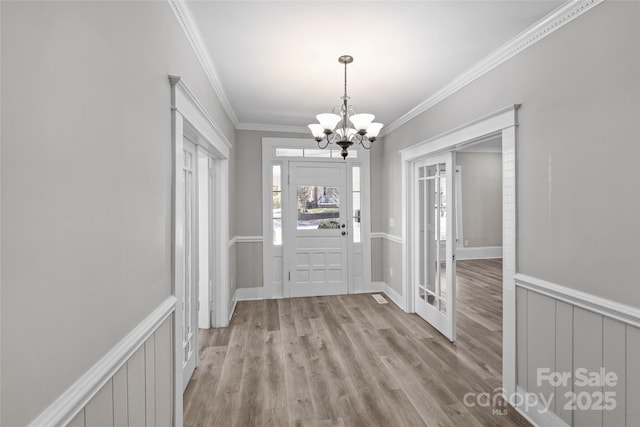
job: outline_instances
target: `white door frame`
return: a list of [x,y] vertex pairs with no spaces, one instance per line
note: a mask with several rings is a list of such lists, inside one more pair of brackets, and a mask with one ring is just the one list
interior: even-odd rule
[[516,139],[518,104],[507,106],[497,111],[444,133],[426,140],[400,151],[401,158],[402,204],[402,257],[403,261],[402,282],[403,294],[406,299],[407,312],[415,312],[413,293],[411,240],[412,208],[411,200],[412,188],[411,172],[415,161],[441,153],[458,150],[492,134],[501,135],[502,139],[503,189],[503,368],[503,392],[507,397],[516,392],[516,298],[515,289],[516,257]]
[[[339,162],[345,162],[347,166],[347,190],[352,191],[351,167],[358,165],[361,169],[361,223],[362,267],[362,284],[355,284],[350,270],[349,275],[349,293],[358,293],[379,291],[371,284],[371,239],[370,164],[370,151],[355,145],[348,150],[351,152],[358,151],[357,158],[349,157],[345,160],[341,158],[293,157],[277,157],[276,148],[307,149],[318,149],[317,143],[314,139],[288,138],[278,138],[264,137],[262,141],[262,145],[263,231],[263,282],[265,299],[284,297],[284,270],[274,268],[274,257],[283,257],[283,246],[274,246],[271,235],[272,225],[272,164],[277,163],[281,164],[283,205],[286,203],[284,190],[288,176],[288,161]],[[351,195],[348,202],[348,214],[351,208]],[[332,149],[340,148],[333,145]]]
[[213,219],[210,233],[216,236],[214,252],[214,272],[215,326],[228,326],[229,281],[228,276],[228,208],[229,204],[228,185],[229,179],[228,166],[230,143],[216,124],[182,80],[176,76],[169,76],[171,87],[172,160],[172,217],[172,294],[179,300],[173,317],[174,365],[173,369],[174,379],[173,387],[174,405],[174,427],[183,427],[183,407],[181,339],[178,335],[182,333],[181,283],[183,276],[183,268],[184,248],[182,236],[184,217],[181,209],[184,204],[184,190],[180,183],[183,160],[183,139],[185,135],[214,160],[214,198],[217,202],[212,210]]

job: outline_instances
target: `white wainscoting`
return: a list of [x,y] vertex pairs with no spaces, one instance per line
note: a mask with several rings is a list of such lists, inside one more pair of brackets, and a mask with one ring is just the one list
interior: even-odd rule
[[173,352],[173,317],[177,298],[171,296],[166,300],[64,393],[29,425],[35,427],[47,426],[58,427],[66,426],[83,427],[108,425],[121,426],[170,426],[174,423],[172,358]]
[[[527,411],[523,405],[517,408],[539,426],[588,426],[599,427],[618,426],[637,427],[640,417],[640,332],[640,309],[518,273],[516,278],[517,376],[519,391],[553,397],[550,414],[531,408]],[[595,400],[593,393],[615,393],[615,407],[610,410],[570,410],[566,393],[582,394]],[[579,386],[574,383],[576,371],[579,367],[591,372],[599,372],[601,368],[616,374],[618,379],[614,386]],[[571,376],[567,383],[552,385],[547,381],[539,381],[538,368],[546,368],[553,372],[568,372]]]
[[468,260],[485,259],[502,258],[502,249],[501,245],[496,247],[460,247],[456,248],[456,260]]

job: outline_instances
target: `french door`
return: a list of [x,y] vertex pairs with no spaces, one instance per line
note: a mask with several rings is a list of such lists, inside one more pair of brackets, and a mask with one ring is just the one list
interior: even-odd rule
[[197,337],[197,282],[198,278],[197,267],[198,240],[197,229],[197,221],[196,164],[197,160],[195,145],[185,138],[183,144],[184,161],[183,166],[184,204],[184,227],[183,232],[184,254],[183,277],[179,304],[182,306],[182,322],[183,330],[181,334],[182,346],[183,390],[185,389],[196,367],[197,347],[196,341]]
[[455,222],[453,164],[453,153],[430,158],[414,163],[413,172],[413,237],[413,291],[415,312],[443,334],[451,341],[455,341],[455,270],[454,247],[455,239],[454,228]]
[[348,293],[348,255],[347,251],[350,228],[347,218],[347,167],[345,163],[315,162],[289,162],[289,183],[287,211],[285,215],[285,264],[288,277],[285,277],[285,296],[293,297],[344,294]]

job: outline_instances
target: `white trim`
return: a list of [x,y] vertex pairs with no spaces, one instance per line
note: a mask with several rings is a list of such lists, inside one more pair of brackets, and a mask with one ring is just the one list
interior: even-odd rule
[[402,162],[411,161],[422,157],[434,155],[446,151],[457,150],[477,139],[485,139],[487,135],[494,134],[516,124],[516,112],[520,104],[510,104],[491,113],[479,118],[466,123],[460,126],[415,144],[399,151]]
[[[578,0],[567,2],[536,23],[513,38],[455,78],[428,98],[391,123],[384,127],[380,136],[387,135],[487,73],[515,56],[605,0]],[[235,128],[241,130],[296,132],[307,134],[309,130],[304,127],[254,123],[240,123],[227,97],[213,61],[200,30],[185,0],[167,0],[203,68],[222,106]]]
[[230,322],[232,318],[236,308],[237,304],[236,294],[235,291],[233,297],[229,303],[229,311],[228,309],[229,315],[229,322]]
[[[531,424],[536,427],[571,427],[567,423],[551,410],[545,410],[538,400],[537,406],[533,408],[529,407],[527,412],[527,405],[530,400],[522,399],[522,404],[514,407],[518,413],[519,413]],[[517,394],[524,397],[528,392],[519,386],[517,386]],[[505,401],[509,401],[508,396]]]
[[[184,116],[197,123],[192,123],[197,130],[201,131],[208,142],[214,145],[216,149],[222,153],[226,157],[228,157],[228,150],[232,145],[226,136],[205,109],[194,94],[179,76],[170,75],[169,78],[172,85],[177,89],[181,96],[175,96],[172,103],[172,107],[177,109]],[[222,142],[226,147],[219,146],[218,141]],[[192,141],[198,145],[201,141]]]
[[127,361],[132,355],[157,329],[174,311],[177,301],[174,296],[170,296],[104,356],[34,420],[31,422],[30,426],[37,427],[46,425],[54,427],[58,426],[62,427],[67,425],[89,402],[107,382]]
[[252,287],[250,288],[237,288],[234,295],[234,300],[236,301],[261,300],[265,299],[265,287]]
[[[173,324],[174,332],[177,336],[183,330],[182,319],[182,280],[184,280],[183,263],[185,254],[182,230],[184,223],[183,205],[185,200],[184,189],[181,183],[183,179],[182,168],[184,157],[183,148],[186,134],[214,160],[213,165],[214,180],[213,187],[215,201],[212,222],[212,232],[216,237],[214,241],[214,285],[215,317],[213,327],[222,327],[228,325],[229,278],[228,223],[229,194],[228,190],[229,174],[229,158],[230,144],[179,76],[169,76],[171,87],[172,169],[172,294],[181,302],[177,304]],[[183,427],[183,376],[181,336],[174,337],[173,373],[174,419],[172,424],[176,427]]]
[[399,293],[389,285],[384,282],[372,282],[372,287],[379,288],[381,292],[385,293],[398,307],[404,311],[406,311],[405,302],[404,304],[404,299],[400,293]]
[[239,130],[262,131],[267,132],[275,132],[296,133],[309,134],[309,128],[301,126],[281,125],[273,124],[251,123],[239,123],[236,128]]
[[515,290],[517,217],[516,178],[516,144],[517,110],[520,105],[512,104],[478,119],[400,151],[401,157],[401,186],[402,234],[403,241],[402,248],[402,293],[406,303],[406,312],[414,312],[413,295],[413,287],[410,283],[412,268],[412,257],[409,242],[410,205],[409,192],[411,188],[411,174],[413,162],[431,156],[449,151],[457,150],[493,135],[500,134],[502,139],[503,197],[503,373],[502,378],[504,391],[509,394],[516,392],[516,329]]
[[239,123],[237,117],[230,104],[227,97],[213,61],[200,30],[185,0],[168,0],[171,7],[178,21],[202,66],[205,73],[224,110],[236,129]]
[[401,244],[404,242],[403,241],[402,237],[397,236],[383,232],[372,232],[371,234],[371,238],[382,238],[390,241],[396,243]]
[[384,128],[381,132],[381,136],[389,134],[417,116],[421,114],[503,63],[507,61],[589,10],[604,0],[579,0],[567,2],[536,23],[513,38],[455,78],[431,96]]
[[458,247],[456,250],[456,260],[466,260],[487,259],[502,258],[502,249],[501,245],[496,247]]
[[[369,292],[368,284],[371,280],[371,227],[370,214],[371,210],[370,199],[370,152],[360,146],[355,146],[350,149],[359,153],[357,158],[347,157],[346,161],[332,158],[276,157],[276,148],[318,149],[317,142],[312,139],[281,137],[262,137],[262,221],[263,231],[272,229],[272,213],[270,208],[272,201],[272,165],[276,163],[281,165],[282,189],[282,205],[287,206],[288,190],[289,162],[324,162],[328,163],[343,162],[347,164],[347,186],[350,186],[351,166],[361,166],[361,208],[363,212],[361,226],[362,264],[362,280],[357,282],[353,276],[353,270],[350,270],[349,293]],[[287,290],[288,282],[284,276],[288,270],[283,268],[283,282],[274,282],[274,270],[273,266],[274,258],[280,257],[284,268],[287,261],[285,225],[283,223],[283,245],[274,246],[268,234],[263,237],[263,280],[265,298],[280,298],[288,295]],[[355,245],[350,239],[349,245]],[[350,210],[349,204],[346,210]]]
[[640,308],[635,307],[624,304],[608,299],[560,285],[519,273],[515,275],[516,286],[550,297],[601,315],[640,328]]
[[234,239],[235,239],[237,243],[263,243],[263,236],[235,236]]

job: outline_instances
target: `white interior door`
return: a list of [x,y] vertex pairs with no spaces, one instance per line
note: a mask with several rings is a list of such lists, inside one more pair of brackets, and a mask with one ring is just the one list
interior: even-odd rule
[[289,162],[289,185],[285,221],[285,250],[287,254],[285,263],[287,267],[285,281],[285,295],[290,297],[347,294],[348,290],[347,252],[350,223],[347,219],[346,201],[348,197],[347,192],[346,163]]
[[196,341],[197,337],[197,258],[198,248],[197,227],[196,164],[197,160],[195,145],[185,138],[183,143],[184,157],[183,171],[184,197],[184,258],[183,270],[184,274],[182,282],[181,299],[183,322],[183,330],[181,334],[182,343],[183,371],[183,390],[185,389],[196,367],[197,347]]
[[455,238],[454,229],[455,221],[453,167],[453,152],[448,154],[423,160],[414,164],[413,174],[414,186],[413,204],[414,208],[413,260],[414,304],[416,312],[450,340],[455,341],[455,270],[454,247]]

